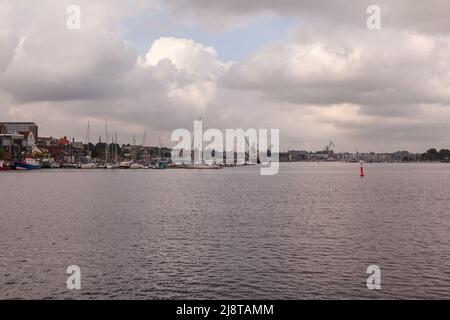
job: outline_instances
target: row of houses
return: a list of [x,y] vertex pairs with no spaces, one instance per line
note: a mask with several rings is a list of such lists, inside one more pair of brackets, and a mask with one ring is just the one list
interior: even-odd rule
[[335,153],[330,150],[326,150],[318,152],[309,152],[305,151],[291,150],[291,151],[280,153],[280,161],[285,162],[312,161],[329,161],[352,162],[364,161],[367,162],[392,162],[415,161],[421,161],[421,154],[417,153],[411,153],[407,151],[399,151],[392,153],[377,153],[373,152],[365,153]]
[[62,153],[64,146],[69,146],[69,141],[66,137],[57,139],[53,138],[44,138],[38,137],[38,126],[32,122],[0,122],[0,149],[3,152],[5,160],[17,160],[29,155],[48,156],[60,155]]
[[340,153],[336,154],[336,158],[338,161],[349,162],[357,161],[374,162],[399,162],[420,161],[422,155],[418,153],[411,153],[407,151],[398,151],[393,153],[377,153],[373,152],[365,153]]
[[0,160],[7,160],[11,161],[18,160],[31,155],[36,158],[63,163],[70,163],[103,162],[107,160],[112,161],[117,161],[125,159],[131,159],[149,163],[157,159],[170,159],[170,149],[126,144],[122,145],[112,143],[107,145],[106,143],[100,141],[96,144],[79,142],[73,139],[71,140],[66,137],[59,138],[49,137],[38,137],[38,127],[35,123],[29,122],[0,122]]
[[35,123],[29,122],[0,122],[0,150],[2,150],[5,155],[6,160],[12,160],[19,159],[26,153],[32,152],[36,145],[38,134],[38,127]]

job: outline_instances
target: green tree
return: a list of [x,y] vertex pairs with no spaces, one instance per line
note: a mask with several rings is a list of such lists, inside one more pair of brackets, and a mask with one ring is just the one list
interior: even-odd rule
[[446,149],[441,149],[439,152],[439,159],[442,161],[446,160],[446,161],[450,160],[450,150]]
[[6,151],[2,149],[0,149],[0,160],[4,160],[6,159],[8,155]]
[[423,154],[423,156],[424,160],[431,161],[435,161],[437,160],[439,156],[438,151],[434,148],[430,148],[432,149],[427,150],[425,154]]
[[40,160],[44,159],[45,155],[40,152],[37,152],[33,155]]

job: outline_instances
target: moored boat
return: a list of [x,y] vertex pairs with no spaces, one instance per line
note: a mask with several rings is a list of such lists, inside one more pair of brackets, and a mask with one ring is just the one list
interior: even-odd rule
[[132,163],[130,167],[132,169],[143,169],[144,167],[144,166],[138,163]]
[[189,169],[222,169],[222,166],[213,164],[208,164],[204,163],[202,164],[189,164],[184,166],[184,168]]
[[67,169],[78,169],[80,166],[80,168],[82,167],[75,163],[63,163],[61,166],[62,168]]
[[170,167],[170,163],[167,161],[161,161],[161,160],[156,163],[155,162],[154,169],[168,169]]
[[50,166],[52,169],[56,169],[61,167],[59,163],[55,162],[52,162],[50,165]]
[[4,162],[5,161],[0,160],[0,171],[5,171],[10,170],[10,169],[9,165]]
[[16,170],[34,170],[41,169],[41,165],[40,164],[36,159],[32,158],[25,158],[24,160],[16,161],[15,160],[14,166]]
[[130,169],[132,164],[133,164],[133,161],[123,161],[119,163],[119,168],[124,169]]
[[96,169],[97,167],[98,166],[94,163],[86,163],[88,164],[83,164],[81,165],[81,169]]

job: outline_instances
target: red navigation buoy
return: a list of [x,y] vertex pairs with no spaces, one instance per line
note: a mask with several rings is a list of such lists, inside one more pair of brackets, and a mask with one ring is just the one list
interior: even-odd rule
[[363,166],[361,163],[360,170],[360,177],[364,177],[364,171]]

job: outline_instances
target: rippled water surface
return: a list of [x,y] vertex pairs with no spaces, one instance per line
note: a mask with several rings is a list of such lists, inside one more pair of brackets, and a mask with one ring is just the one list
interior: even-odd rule
[[[358,165],[333,163],[282,164],[278,176],[260,176],[257,167],[227,168],[220,170],[54,170],[30,172],[0,172],[0,298],[175,299],[222,298],[226,299],[399,298],[450,298],[450,164],[366,164],[366,178],[360,179]],[[66,268],[70,265],[80,265],[82,276],[82,290],[70,292],[66,287]],[[366,268],[373,263],[381,267],[381,288],[378,292],[366,288]]]

